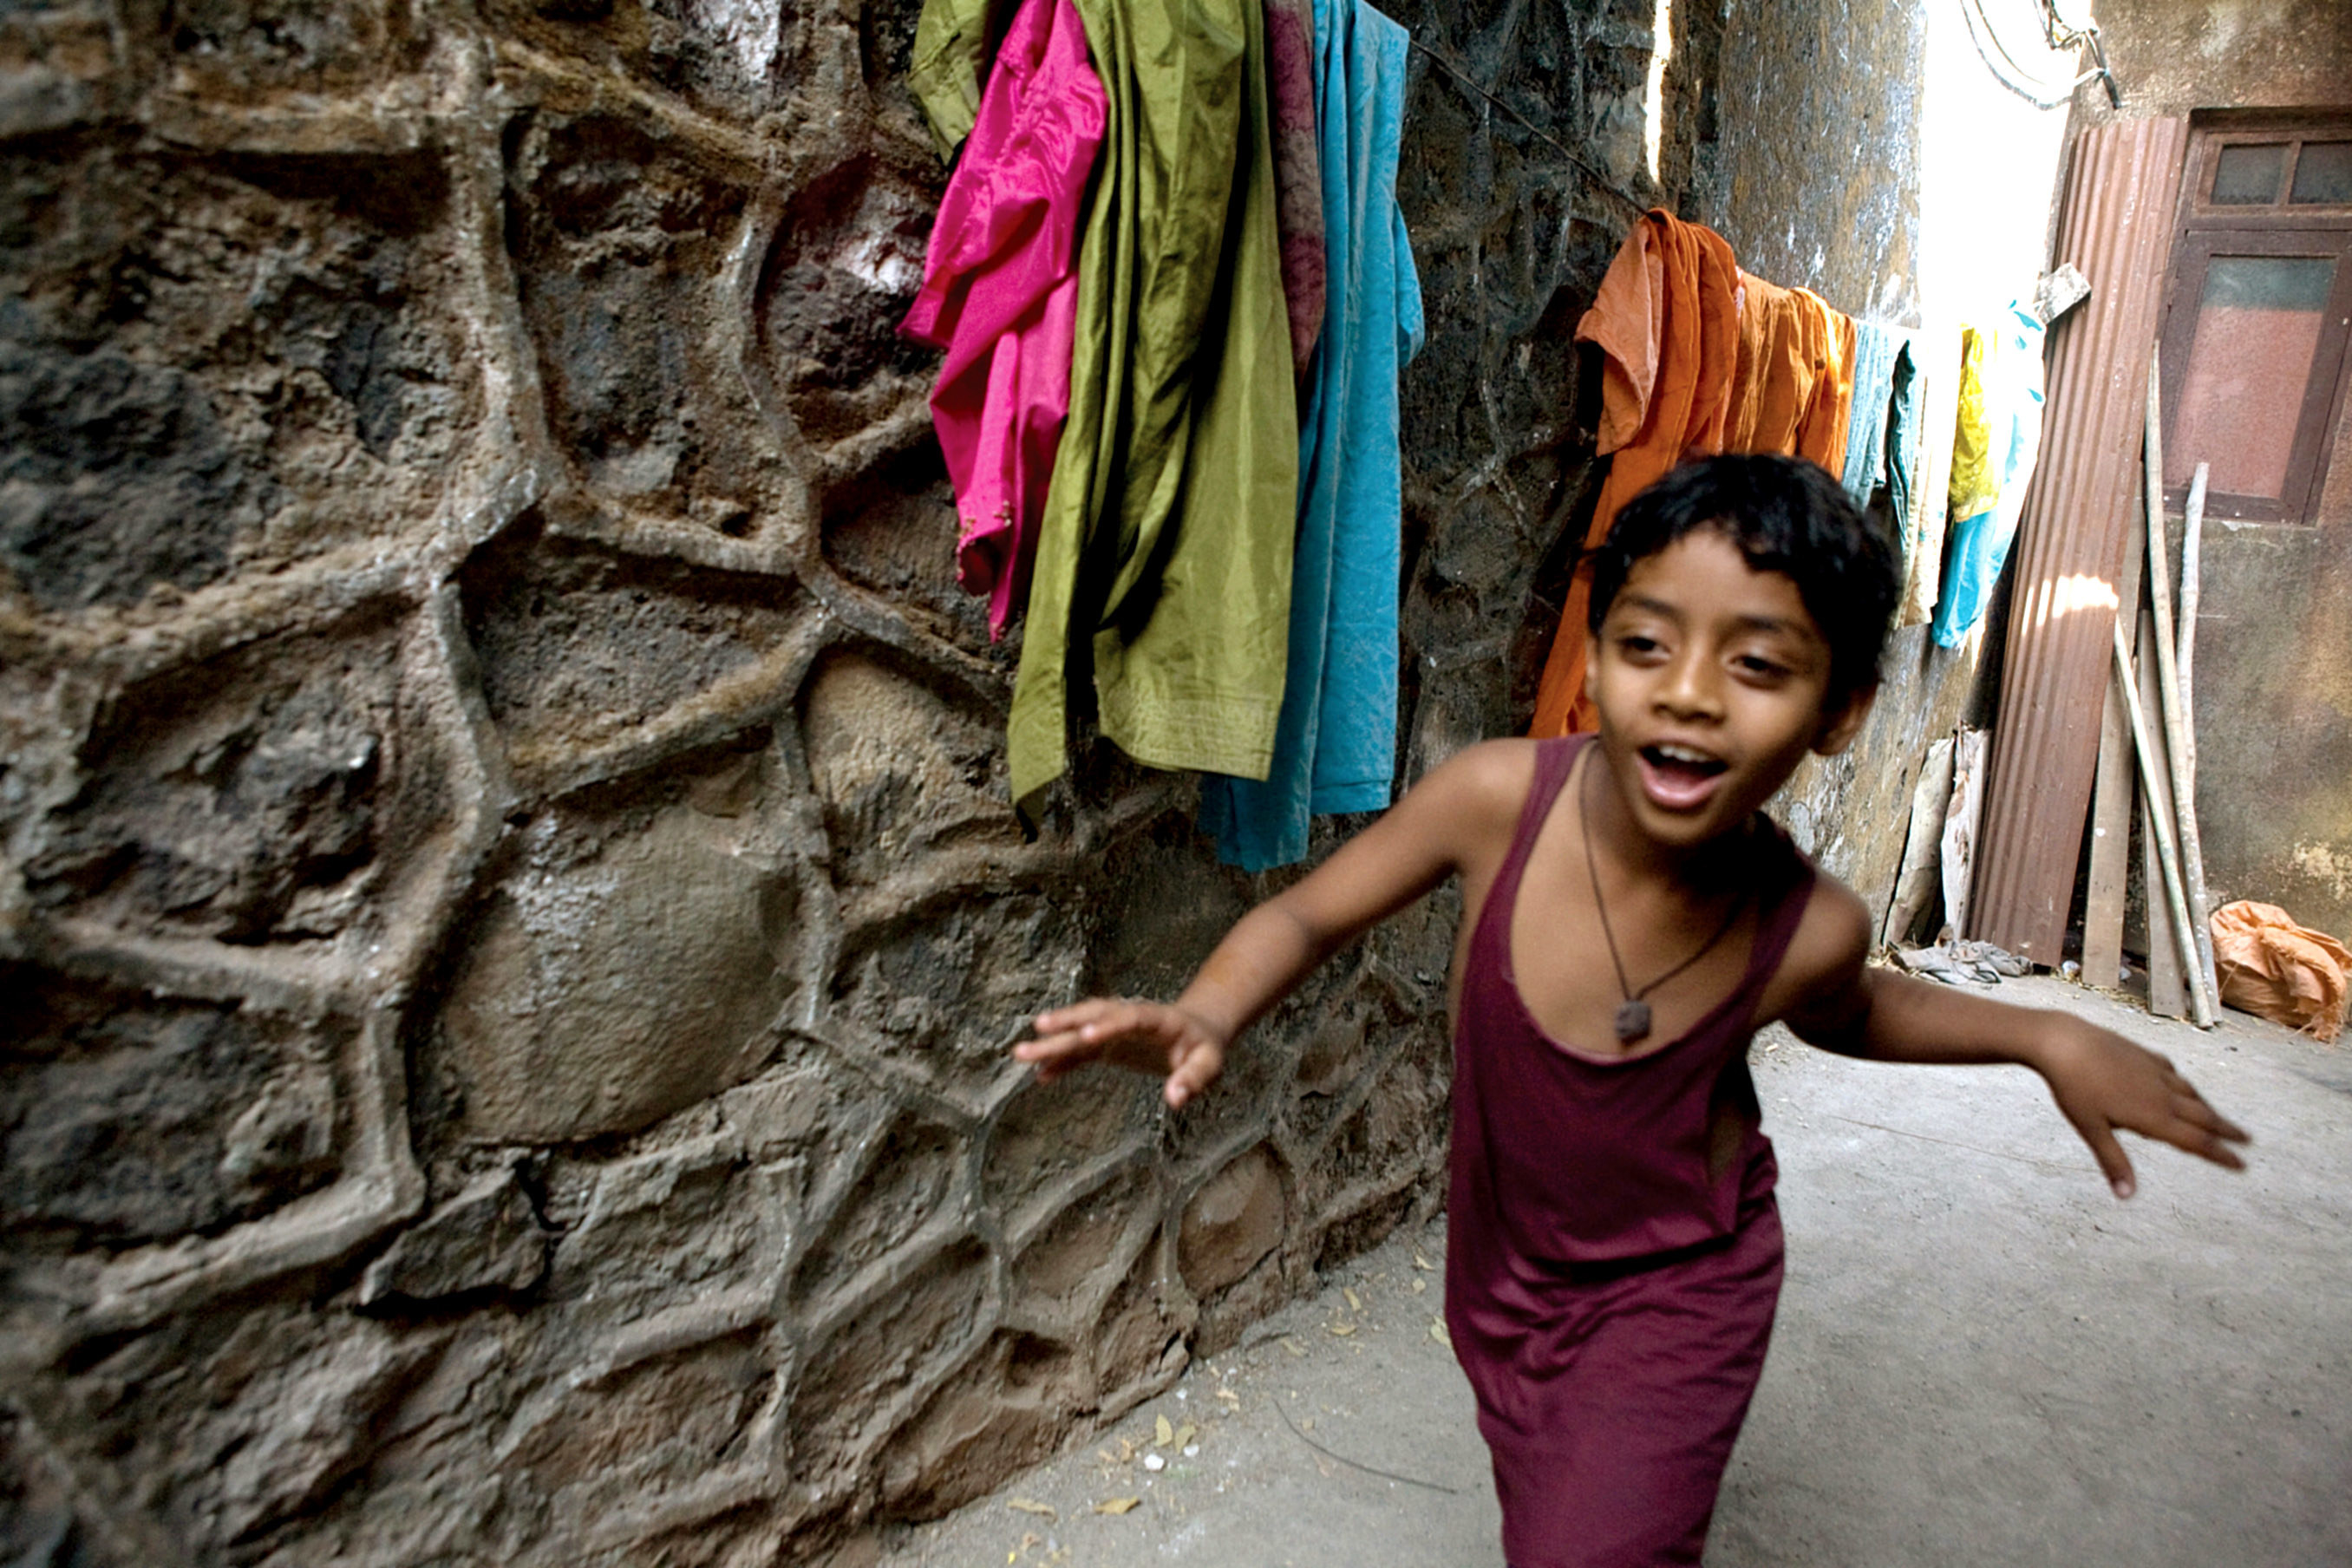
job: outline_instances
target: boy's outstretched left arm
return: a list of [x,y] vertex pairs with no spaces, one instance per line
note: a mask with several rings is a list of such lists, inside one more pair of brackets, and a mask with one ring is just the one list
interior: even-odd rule
[[1824,1049],[1867,1059],[1938,1064],[2021,1064],[2040,1072],[2063,1114],[2083,1137],[2119,1199],[2136,1190],[2132,1165],[2116,1134],[2123,1129],[2162,1141],[2229,1169],[2244,1165],[2233,1144],[2248,1142],[2246,1133],[2213,1110],[2168,1059],[2072,1014],[2021,1007],[1865,964],[1869,913],[1852,891],[1825,879],[1789,956],[1800,991],[1784,1019],[1800,1037]]

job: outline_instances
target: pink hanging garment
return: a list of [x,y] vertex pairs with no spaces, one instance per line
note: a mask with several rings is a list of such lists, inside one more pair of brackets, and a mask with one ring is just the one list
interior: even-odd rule
[[1068,402],[1077,286],[1074,272],[1076,233],[1089,173],[1106,125],[1107,96],[1091,67],[1082,23],[1071,0],[1024,0],[1006,36],[981,100],[977,121],[942,200],[927,256],[925,279],[901,331],[948,353],[929,404],[960,509],[958,578],[967,592],[989,597],[991,635],[1000,637],[1024,595],[1036,531]]

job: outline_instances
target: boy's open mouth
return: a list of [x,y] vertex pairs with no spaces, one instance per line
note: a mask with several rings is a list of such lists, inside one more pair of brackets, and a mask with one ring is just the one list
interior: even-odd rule
[[1727,762],[1702,752],[1673,744],[1655,744],[1640,748],[1637,753],[1643,763],[1645,791],[1658,805],[1670,809],[1689,809],[1701,805],[1713,791],[1715,781],[1728,769]]
[[1671,782],[1696,784],[1726,771],[1728,764],[1718,759],[1691,749],[1672,745],[1661,744],[1641,748],[1640,754],[1654,771]]

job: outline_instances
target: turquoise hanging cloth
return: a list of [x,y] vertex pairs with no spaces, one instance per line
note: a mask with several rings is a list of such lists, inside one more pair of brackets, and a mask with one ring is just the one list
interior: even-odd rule
[[1287,672],[1269,775],[1262,782],[1215,774],[1203,778],[1202,820],[1225,861],[1255,872],[1305,858],[1310,815],[1383,810],[1390,803],[1395,754],[1402,503],[1400,370],[1421,348],[1424,331],[1420,286],[1396,191],[1410,35],[1365,0],[1315,0],[1315,75],[1329,301],[1301,420],[1299,516],[1289,613]]
[[1842,487],[1858,508],[1867,508],[1872,495],[1885,476],[1885,441],[1897,355],[1908,341],[1905,334],[1878,324],[1857,321],[1852,407],[1849,419]]

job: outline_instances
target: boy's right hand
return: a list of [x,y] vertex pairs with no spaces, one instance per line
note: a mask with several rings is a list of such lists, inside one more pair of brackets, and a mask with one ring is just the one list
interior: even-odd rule
[[1171,1109],[1180,1109],[1215,1080],[1222,1069],[1227,1039],[1201,1018],[1174,1005],[1114,998],[1097,998],[1042,1014],[1034,1021],[1034,1036],[1014,1046],[1015,1058],[1036,1066],[1039,1081],[1046,1083],[1080,1066],[1097,1061],[1148,1074],[1164,1075],[1163,1095]]

